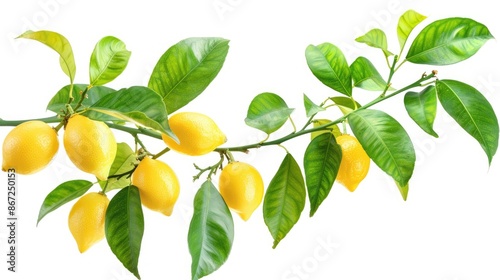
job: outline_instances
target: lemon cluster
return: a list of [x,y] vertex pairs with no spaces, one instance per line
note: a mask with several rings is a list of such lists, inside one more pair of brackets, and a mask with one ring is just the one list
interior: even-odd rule
[[[62,140],[66,155],[79,170],[95,176],[98,181],[107,181],[117,152],[117,143],[113,133],[106,123],[94,120],[79,114],[74,114],[65,120]],[[2,171],[14,168],[18,174],[33,174],[40,171],[49,165],[59,150],[59,140],[57,130],[42,121],[27,121],[14,128],[5,138],[2,149],[3,156]],[[168,164],[148,154],[144,154],[138,151],[135,167],[131,166],[130,185],[136,186],[139,190],[142,206],[167,216],[171,215],[180,193],[180,184],[175,172]],[[201,156],[213,151],[226,141],[226,136],[212,119],[204,114],[193,112],[182,112],[171,116],[168,121],[172,132],[177,136],[175,140],[166,135],[162,135],[163,142],[172,150],[185,155],[194,156]],[[252,166],[243,162],[231,161],[223,169],[219,178],[219,191],[229,207],[244,220],[248,220],[263,199],[264,185],[260,173]],[[68,226],[80,252],[84,252],[105,237],[105,223],[106,211],[110,201],[105,191],[89,192],[77,199],[70,211],[68,218]]]

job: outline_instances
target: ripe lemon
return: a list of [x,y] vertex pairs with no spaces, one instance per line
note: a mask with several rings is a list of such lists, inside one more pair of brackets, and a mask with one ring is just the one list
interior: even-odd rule
[[106,210],[109,204],[109,200],[105,194],[93,192],[94,193],[88,193],[79,198],[70,211],[68,219],[68,227],[76,242],[80,253],[83,253],[93,245],[105,237],[105,218]]
[[243,220],[247,221],[262,201],[264,190],[264,185],[263,180],[258,170],[249,164],[242,162],[231,162],[223,168],[219,178],[219,190],[227,205],[240,216]]
[[361,181],[365,178],[368,173],[370,165],[370,159],[359,142],[354,136],[348,134],[344,134],[336,138],[336,139],[341,148],[342,154],[342,158],[336,179],[340,183],[346,187],[351,192],[355,191]]
[[100,180],[106,180],[109,174],[110,169],[115,157],[117,149],[117,144],[114,136],[110,128],[103,122],[92,120],[84,116],[78,115],[74,115],[69,119],[64,132],[64,146],[70,160],[74,163],[76,167],[83,171],[94,175]]
[[179,144],[163,133],[162,138],[169,148],[176,151],[187,155],[196,156],[207,154],[222,144],[227,140],[225,135],[211,118],[203,114],[194,112],[183,112],[172,115],[169,119],[169,126],[179,140]]
[[160,212],[167,216],[171,216],[175,204],[179,195],[180,187],[178,179],[176,175],[169,165],[159,160],[148,158],[150,157],[146,157],[141,160],[135,171],[133,172],[131,181],[133,185],[139,189],[141,201],[144,206],[154,211]]
[[41,170],[49,164],[59,149],[59,143],[56,131],[47,124],[41,121],[27,121],[17,126],[11,130],[4,140],[2,150],[3,156],[2,171],[6,171],[11,168],[15,169],[18,174],[32,174]]

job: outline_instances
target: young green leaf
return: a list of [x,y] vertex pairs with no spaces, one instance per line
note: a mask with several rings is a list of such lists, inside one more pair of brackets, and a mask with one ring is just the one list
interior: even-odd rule
[[369,46],[376,48],[381,49],[386,57],[392,56],[393,54],[388,50],[388,46],[387,39],[385,32],[380,29],[376,28],[369,31],[365,34],[355,39],[357,42],[366,44]]
[[211,181],[206,181],[197,192],[194,199],[194,213],[189,227],[188,238],[189,251],[192,257],[192,279],[197,280],[212,273],[221,267],[227,259],[231,250],[234,237],[234,226],[232,216],[224,200]]
[[465,18],[448,18],[446,19],[438,20],[428,25],[417,35],[410,48],[405,59],[415,64],[447,65],[457,63],[466,59],[473,55],[485,44],[487,40],[494,38],[486,26],[471,19]]
[[122,264],[133,274],[140,279],[138,268],[138,264],[144,228],[144,220],[139,191],[137,187],[133,186],[129,186],[121,190],[113,197],[108,206],[105,218],[105,233],[106,239],[111,250]]
[[91,56],[89,72],[90,78],[90,84],[95,85],[103,85],[113,80],[121,74],[127,66],[131,52],[127,50],[125,44],[120,40],[112,36],[106,36],[99,41],[96,45]]
[[415,27],[424,20],[427,18],[413,10],[407,10],[399,19],[397,29],[397,33],[400,46],[400,51],[402,52],[410,34]]
[[[118,143],[116,155],[114,161],[111,166],[109,176],[124,174],[128,172],[134,168],[134,163],[136,163],[136,155],[127,143]],[[129,185],[130,185],[130,174],[121,177],[117,177],[111,178],[106,181],[99,181],[101,188],[107,192],[117,189],[121,189]]]
[[88,118],[104,121],[124,120],[131,122],[137,125],[153,129],[166,134],[174,139],[178,139],[169,127],[167,112],[162,99],[156,92],[146,87],[134,86],[133,87],[122,89],[114,93],[105,96],[91,106],[88,112],[85,113]]
[[433,126],[436,115],[437,103],[436,90],[434,86],[428,86],[423,90],[419,93],[410,91],[405,94],[404,100],[404,104],[407,111],[410,117],[427,133],[435,137],[438,137],[437,133],[434,131]]
[[149,80],[148,87],[152,89],[161,95],[165,104],[168,113],[170,114],[186,105],[204,91],[217,75],[222,67],[229,49],[228,40],[220,38],[189,38],[179,42],[168,49],[161,57],[157,63]]
[[[311,140],[315,138],[319,135],[326,133],[330,133],[337,137],[341,135],[341,132],[338,126],[339,125],[334,124],[333,125],[327,126],[325,130],[316,131],[311,133]],[[331,120],[323,119],[317,119],[313,121],[313,126],[314,128],[325,125],[332,122]]]
[[37,225],[46,215],[62,206],[67,203],[83,195],[92,187],[93,183],[85,180],[71,180],[63,183],[59,185],[47,195],[42,204],[38,216]]
[[338,172],[342,156],[341,148],[337,143],[333,134],[329,133],[325,133],[318,136],[309,143],[304,155],[304,166],[306,182],[310,204],[310,216],[313,216],[321,204],[328,195],[332,187]]
[[359,57],[350,65],[354,86],[367,90],[374,91],[383,91],[387,86],[387,84],[379,73],[375,67],[367,58],[363,57]]
[[478,141],[488,158],[490,164],[498,148],[499,128],[498,120],[492,107],[486,98],[477,90],[471,86],[461,82],[453,80],[437,80],[436,85],[436,89],[439,100],[446,112],[469,134]]
[[[60,114],[62,110],[66,109],[66,105],[69,99],[70,95],[71,85],[67,85],[60,89],[49,102],[47,106],[47,110]],[[116,92],[116,90],[103,86],[92,86],[87,92],[87,97],[83,100],[82,104],[84,108],[89,107],[102,98],[107,95]],[[84,91],[88,86],[87,84],[73,84],[73,92],[80,93]],[[74,98],[71,105],[74,109],[80,100],[80,95],[76,96],[73,94]]]
[[354,99],[341,96],[337,96],[339,97],[334,97],[330,98],[337,106],[344,115],[345,115],[358,108],[362,106],[357,102]]
[[60,65],[63,71],[70,79],[70,83],[73,84],[74,79],[76,71],[76,65],[74,60],[74,56],[72,48],[69,42],[65,37],[60,34],[55,32],[42,30],[43,31],[36,31],[36,32],[29,30],[17,37],[17,38],[21,38],[30,39],[40,42],[51,48],[59,54],[60,58]]
[[317,105],[313,102],[311,100],[305,93],[303,96],[304,101],[304,105],[306,112],[307,117],[310,117],[320,112],[325,110],[326,109],[322,107]]
[[334,45],[329,43],[324,43],[317,46],[309,45],[306,49],[306,57],[307,63],[314,76],[327,86],[339,92],[348,96],[352,96],[352,90],[351,71],[344,55],[340,49]]
[[306,192],[304,180],[301,170],[299,166],[291,154],[287,153],[277,172],[271,181],[265,195],[263,204],[264,220],[274,240],[273,247],[274,249],[279,243],[288,233],[297,222],[305,206],[306,196]]
[[409,136],[402,126],[393,118],[384,112],[371,109],[365,109],[352,112],[348,117],[349,124],[355,136],[371,159],[385,172],[391,176],[399,185],[407,185],[412,175],[416,159],[414,147]]
[[265,92],[258,95],[252,100],[247,112],[247,116],[245,119],[245,123],[249,126],[260,130],[268,134],[272,133],[279,129],[287,121],[294,109],[288,107],[285,101],[277,94]]

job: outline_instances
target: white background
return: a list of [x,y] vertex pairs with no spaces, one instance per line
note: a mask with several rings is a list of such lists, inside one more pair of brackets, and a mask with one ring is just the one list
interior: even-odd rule
[[[491,1],[478,0],[460,4],[456,1],[405,1],[401,0],[351,1],[303,1],[221,0],[192,1],[118,1],[33,0],[27,1],[1,1],[0,6],[0,119],[36,118],[50,115],[45,109],[47,102],[68,80],[60,70],[57,54],[35,41],[12,39],[28,29],[57,31],[67,37],[73,46],[77,67],[76,83],[87,83],[89,58],[95,43],[108,34],[124,40],[132,54],[127,70],[108,86],[116,88],[147,84],[148,78],[157,60],[168,47],[187,37],[214,36],[230,39],[230,50],[223,68],[215,80],[199,98],[183,109],[204,112],[217,121],[228,137],[228,146],[260,141],[265,136],[243,124],[248,104],[255,95],[267,91],[280,94],[295,111],[293,117],[299,127],[306,120],[302,103],[303,92],[317,103],[334,94],[311,75],[303,54],[307,45],[329,42],[341,47],[350,63],[359,55],[369,57],[385,76],[387,71],[380,51],[356,43],[354,39],[374,27],[383,29],[388,35],[390,49],[397,52],[396,26],[399,16],[410,8],[428,16],[425,24],[438,19],[455,16],[472,18],[488,26],[493,35],[500,36],[498,13]],[[272,239],[263,221],[261,206],[248,222],[243,222],[235,215],[235,241],[229,259],[222,268],[204,279],[328,279],[351,280],[379,279],[390,280],[500,280],[500,165],[497,157],[489,167],[485,154],[475,140],[463,131],[439,108],[435,129],[441,137],[436,140],[423,132],[407,117],[400,96],[375,107],[393,115],[405,126],[413,141],[417,152],[417,163],[412,180],[408,201],[404,202],[391,180],[373,164],[368,176],[353,194],[337,183],[313,219],[308,217],[309,203],[298,223],[276,249],[272,250]],[[0,279],[134,279],[115,258],[104,240],[80,255],[67,227],[67,217],[71,203],[46,216],[36,227],[39,207],[47,193],[65,180],[93,178],[73,167],[61,150],[50,166],[36,175],[20,177],[18,183],[18,273],[9,273],[5,261],[0,266]],[[195,173],[192,163],[212,164],[218,156],[188,157],[170,153],[161,158],[175,169],[182,183],[181,195],[171,218],[145,209],[146,225],[139,266],[143,279],[190,279],[190,258],[186,239],[192,208],[192,197],[202,181],[192,183],[191,178]],[[401,87],[434,69],[439,69],[439,77],[456,79],[468,83],[482,92],[500,115],[500,99],[499,44],[491,39],[477,54],[465,62],[445,67],[404,65],[395,77],[394,86]],[[284,155],[282,148],[270,147],[246,155],[236,154],[237,159],[251,163],[258,168],[268,184]],[[6,174],[1,173],[0,218],[5,219],[0,228],[0,260],[7,259]],[[307,136],[285,144],[300,163],[308,140]],[[356,90],[354,94],[361,102],[373,98],[376,93]],[[144,138],[153,151],[161,150],[162,142]],[[130,136],[116,133],[118,139],[131,143]],[[320,116],[333,118],[338,113],[333,110]],[[4,138],[10,128],[0,128],[0,139]],[[289,132],[291,127],[287,124],[276,136]]]

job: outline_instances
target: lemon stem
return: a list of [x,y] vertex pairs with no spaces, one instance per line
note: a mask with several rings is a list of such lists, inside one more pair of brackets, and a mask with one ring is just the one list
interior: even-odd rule
[[387,91],[391,88],[392,82],[391,83],[393,76],[398,68],[396,68],[396,64],[398,61],[398,55],[395,55],[394,58],[393,63],[391,68],[390,66],[390,71],[389,75],[385,88],[383,92],[380,96],[382,98],[386,96]]
[[[436,77],[437,71],[432,71],[432,73],[428,75],[424,75],[414,82],[389,94],[385,94],[390,87],[390,82],[395,71],[391,71],[387,84],[386,90],[378,97],[364,105],[328,123],[313,128],[305,129],[313,122],[311,117],[303,129],[289,134],[283,137],[274,140],[239,146],[229,147],[219,147],[213,151],[225,154],[230,162],[234,161],[234,158],[230,152],[246,152],[250,149],[261,148],[259,147],[267,146],[278,145],[291,139],[310,133],[324,130],[333,125],[339,124],[348,118],[351,113],[364,109],[369,108],[385,100],[413,88],[423,86]],[[140,134],[161,140],[162,138],[161,133],[153,130],[141,127],[134,128],[109,122],[107,122],[108,127],[129,133],[133,136]],[[48,123],[60,123],[61,119],[57,116],[36,119],[20,120],[6,120],[0,119],[0,126],[16,126],[27,121],[34,120],[39,120]]]
[[161,151],[153,156],[152,159],[156,159],[168,152],[170,151],[170,148],[167,147]]
[[230,151],[228,149],[227,151],[226,149],[225,154],[228,158],[228,162],[230,163],[235,161],[234,157]]
[[339,124],[348,118],[351,113],[364,109],[369,108],[383,101],[415,87],[420,87],[422,83],[435,77],[436,73],[434,70],[432,73],[424,77],[422,77],[416,81],[402,88],[391,93],[386,95],[380,96],[368,103],[354,110],[349,113],[344,115],[333,121],[316,127],[295,132],[274,140],[262,143],[252,144],[234,147],[222,147],[214,150],[217,151],[232,151],[245,152],[249,150],[249,149],[258,148],[265,146],[279,145],[280,144],[296,137],[314,132],[324,130],[333,125]]
[[221,169],[223,161],[224,161],[224,153],[220,153],[220,160],[215,164],[206,168],[201,168],[195,164],[193,164],[194,166],[199,172],[197,175],[193,176],[193,182],[199,179],[203,173],[209,171],[209,173],[207,177],[207,180],[211,180],[212,175],[216,174],[217,170],[220,169]]

